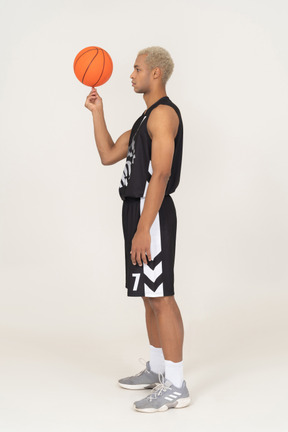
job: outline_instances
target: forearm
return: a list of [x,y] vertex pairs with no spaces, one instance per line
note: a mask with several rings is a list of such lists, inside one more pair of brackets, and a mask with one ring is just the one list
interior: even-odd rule
[[169,176],[155,173],[153,173],[148,186],[142,213],[138,223],[137,230],[144,230],[149,231],[162,204],[164,198]]
[[114,143],[108,131],[105,121],[103,109],[96,109],[92,111],[94,131],[94,135],[96,144],[102,163],[105,163],[105,161],[114,144]]

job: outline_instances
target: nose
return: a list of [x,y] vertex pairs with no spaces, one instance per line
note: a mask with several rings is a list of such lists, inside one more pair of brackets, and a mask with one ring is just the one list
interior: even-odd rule
[[131,79],[133,79],[133,75],[134,71],[133,71],[130,76]]

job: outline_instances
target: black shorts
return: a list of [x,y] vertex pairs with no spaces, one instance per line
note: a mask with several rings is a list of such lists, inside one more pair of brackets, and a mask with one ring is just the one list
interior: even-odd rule
[[136,231],[138,222],[145,202],[145,198],[127,198],[123,201],[122,214],[122,220],[125,245],[126,285],[128,296],[143,297],[161,297],[174,295],[174,266],[176,239],[176,234],[177,220],[175,207],[171,195],[166,195],[164,199],[150,230],[151,240],[151,244],[150,248],[152,260],[142,266],[132,264],[130,251],[133,237]]

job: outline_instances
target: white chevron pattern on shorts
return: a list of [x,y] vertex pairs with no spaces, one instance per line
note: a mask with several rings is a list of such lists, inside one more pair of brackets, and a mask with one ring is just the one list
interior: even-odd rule
[[162,260],[153,270],[146,264],[144,264],[143,269],[145,275],[154,283],[157,278],[162,274]]
[[[151,256],[152,260],[161,252],[162,248],[161,243],[160,220],[158,212],[152,225],[150,229],[151,242],[150,247]],[[146,264],[143,265],[143,273],[154,283],[158,277],[163,273],[162,260],[153,270]],[[144,282],[144,295],[147,297],[160,297],[164,296],[164,292],[163,283],[161,283],[155,291],[151,290]],[[142,214],[145,198],[149,183],[147,181],[145,189],[144,195],[140,200],[140,214]],[[151,161],[150,161],[148,169],[149,173],[152,175],[153,171]]]
[[157,288],[155,292],[152,290],[144,283],[144,295],[147,297],[162,297],[164,295],[163,288],[163,283],[160,284],[158,288]]

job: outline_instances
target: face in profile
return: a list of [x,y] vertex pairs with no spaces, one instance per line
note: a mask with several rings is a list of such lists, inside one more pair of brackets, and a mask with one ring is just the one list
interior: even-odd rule
[[134,69],[130,77],[132,81],[132,84],[136,93],[145,93],[149,91],[151,86],[152,80],[152,76],[153,72],[149,66],[145,63],[145,59],[147,55],[139,55],[141,56],[137,56],[136,61],[135,59]]

